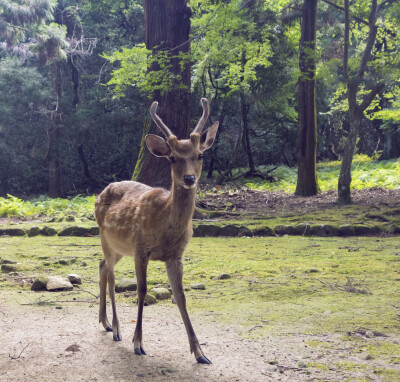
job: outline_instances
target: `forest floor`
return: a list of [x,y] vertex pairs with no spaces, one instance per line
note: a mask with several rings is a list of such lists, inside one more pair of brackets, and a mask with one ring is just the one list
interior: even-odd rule
[[[119,294],[117,306],[122,329],[123,341],[114,342],[97,321],[98,299],[97,275],[98,263],[102,256],[98,238],[60,237],[0,237],[0,258],[15,261],[19,271],[9,275],[0,273],[0,318],[1,324],[0,381],[172,381],[244,382],[251,381],[400,381],[400,301],[398,297],[400,249],[398,236],[328,238],[308,237],[222,238],[193,238],[185,254],[185,286],[201,281],[207,286],[205,291],[186,291],[190,316],[205,353],[213,361],[212,365],[199,365],[190,353],[187,338],[177,307],[167,300],[144,308],[144,340],[148,356],[134,356],[132,341],[136,315],[135,294]],[[202,201],[209,211],[219,211],[222,219],[263,218],[267,215],[272,218],[312,216],[322,212],[328,218],[339,210],[334,192],[326,192],[313,198],[303,198],[283,193],[234,190],[221,190],[218,197],[206,193]],[[376,221],[376,216],[399,214],[400,196],[398,190],[371,189],[353,192],[355,205],[351,207],[351,215],[362,211],[363,219]],[[32,292],[29,286],[38,274],[65,275],[78,272],[84,281],[81,287],[68,292]],[[165,271],[156,261],[149,265],[149,286],[168,282]],[[116,270],[117,279],[132,277],[132,262],[123,258]],[[213,277],[224,271],[232,277],[222,281]],[[8,219],[5,224],[20,222]]]

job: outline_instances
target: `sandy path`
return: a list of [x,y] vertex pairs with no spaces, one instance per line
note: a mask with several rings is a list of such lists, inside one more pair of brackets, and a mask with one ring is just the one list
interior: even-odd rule
[[[113,342],[110,333],[106,333],[97,322],[97,306],[90,307],[85,304],[63,305],[63,309],[57,309],[53,306],[42,307],[34,306],[18,306],[14,304],[5,304],[0,294],[1,345],[0,352],[0,381],[138,381],[142,380],[161,381],[279,381],[305,381],[313,380],[301,369],[294,370],[299,360],[297,348],[302,347],[303,339],[296,343],[282,339],[246,340],[240,336],[241,327],[228,327],[212,322],[216,317],[202,317],[198,314],[192,314],[192,321],[206,354],[212,361],[213,365],[199,365],[190,353],[187,338],[176,306],[151,306],[145,308],[144,339],[148,355],[140,357],[133,354],[132,338],[134,329],[132,321],[136,313],[135,307],[119,306],[120,321],[122,326],[123,342]],[[267,362],[273,359],[278,359],[280,365],[285,365],[289,368],[279,371]],[[79,344],[79,351],[66,351],[67,347]]]

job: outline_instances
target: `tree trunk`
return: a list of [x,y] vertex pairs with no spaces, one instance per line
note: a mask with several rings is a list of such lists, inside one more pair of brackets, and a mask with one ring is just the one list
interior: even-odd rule
[[60,61],[56,61],[53,63],[54,79],[54,89],[57,100],[57,105],[54,111],[54,116],[51,122],[54,126],[49,129],[49,149],[47,158],[48,160],[48,195],[51,197],[60,197],[62,189],[61,184],[61,174],[59,152],[58,141],[61,115],[59,112],[58,108],[62,95],[63,97],[62,86],[62,77],[61,75],[62,65]]
[[[189,52],[190,46],[189,38],[191,10],[187,5],[187,0],[145,0],[144,4],[146,36],[145,41],[148,50],[166,50],[173,56],[183,53]],[[159,102],[157,113],[171,130],[179,139],[188,138],[190,122],[190,63],[186,62],[181,68],[181,60],[171,57],[171,74],[179,75],[179,79],[173,88],[163,93],[157,90],[152,94],[148,106],[155,100]],[[153,123],[145,121],[139,157],[133,174],[132,179],[153,186],[159,186],[169,188],[171,184],[169,161],[151,155],[145,147],[144,137],[147,133],[160,134],[158,127]],[[157,64],[153,64],[149,71],[160,70]]]
[[317,136],[316,93],[315,70],[316,64],[315,53],[317,0],[304,0],[301,33],[300,52],[299,65],[301,73],[299,84],[299,127],[297,157],[298,167],[298,172],[297,185],[295,195],[310,196],[318,194],[320,191],[317,179],[316,160]]
[[251,147],[249,130],[248,121],[248,113],[250,106],[246,104],[245,100],[245,96],[242,92],[240,95],[241,105],[241,110],[243,126],[243,147],[246,153],[248,158],[249,169],[249,174],[253,174],[256,173],[256,170],[253,158]]
[[217,142],[219,141],[219,137],[223,129],[223,124],[225,117],[225,103],[223,103],[222,110],[219,119],[219,127],[216,136],[214,144],[210,151],[211,151],[211,157],[208,170],[207,178],[210,179],[212,178],[215,165],[215,162],[217,158],[218,146]]
[[347,94],[349,110],[348,114],[349,124],[349,132],[344,149],[342,163],[338,183],[338,202],[344,204],[348,204],[352,203],[351,193],[350,189],[351,183],[351,166],[357,139],[364,111],[371,103],[376,96],[382,91],[385,85],[384,83],[377,83],[368,94],[364,96],[360,105],[357,100],[357,96],[360,85],[364,80],[365,72],[368,68],[368,63],[376,40],[377,30],[376,22],[377,18],[377,0],[371,0],[371,10],[369,16],[369,33],[362,56],[360,64],[355,75],[350,75],[348,62],[350,42],[350,4],[349,0],[344,0],[345,22],[345,28],[344,51],[343,65],[344,77],[347,82]]
[[384,137],[384,146],[382,155],[381,159],[385,160],[392,159],[400,157],[400,135],[399,128],[397,125],[393,124],[388,131],[385,132]]
[[49,132],[49,148],[47,162],[48,160],[48,196],[53,198],[61,196],[61,176],[58,143],[59,128],[56,124]]

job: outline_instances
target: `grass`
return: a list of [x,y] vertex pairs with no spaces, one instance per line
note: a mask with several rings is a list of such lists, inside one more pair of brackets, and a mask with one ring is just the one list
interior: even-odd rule
[[[396,189],[400,188],[400,159],[381,161],[374,160],[366,155],[355,155],[352,166],[352,180],[351,189],[359,189],[379,187],[390,189]],[[284,166],[280,166],[270,174],[278,180],[272,183],[255,179],[245,182],[246,186],[252,189],[275,191],[284,191],[290,193],[295,191],[297,180],[297,169]],[[341,163],[340,161],[333,161],[331,162],[322,162],[317,164],[318,181],[322,191],[336,190],[337,186]],[[267,168],[262,169],[267,171]]]
[[[206,284],[206,291],[189,291],[187,296],[189,309],[218,313],[226,323],[243,323],[245,333],[250,326],[258,325],[262,326],[246,335],[253,337],[276,331],[314,333],[334,332],[343,333],[362,327],[377,331],[394,332],[400,327],[394,306],[398,306],[400,247],[397,238],[372,238],[354,239],[332,238],[283,237],[279,238],[238,238],[234,239],[196,238],[192,240],[185,254],[184,284],[188,286],[196,281]],[[19,271],[32,277],[42,274],[66,275],[70,273],[79,273],[85,281],[84,288],[93,293],[97,293],[98,264],[102,256],[98,238],[55,238],[38,237],[34,238],[0,238],[0,253],[8,259],[18,262]],[[168,283],[164,265],[159,262],[151,262],[149,269],[149,284]],[[116,268],[117,278],[134,277],[132,259],[124,258]],[[11,278],[4,276],[0,281],[0,286],[20,290],[20,285],[13,282]],[[346,291],[346,284],[350,278],[359,293]],[[211,279],[221,273],[229,273],[232,278],[225,280]],[[26,286],[26,298],[36,298]]]

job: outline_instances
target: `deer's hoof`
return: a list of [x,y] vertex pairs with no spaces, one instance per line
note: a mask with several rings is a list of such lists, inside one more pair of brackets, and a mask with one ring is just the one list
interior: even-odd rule
[[105,330],[108,332],[112,332],[113,330],[111,326],[107,326]]
[[197,362],[201,364],[212,364],[212,363],[207,357],[203,355],[204,356],[201,356],[197,358]]
[[119,334],[115,335],[114,333],[113,338],[113,340],[116,341],[122,341],[122,335]]
[[135,348],[134,351],[136,355],[145,355],[147,354],[145,350],[141,347],[139,348]]

